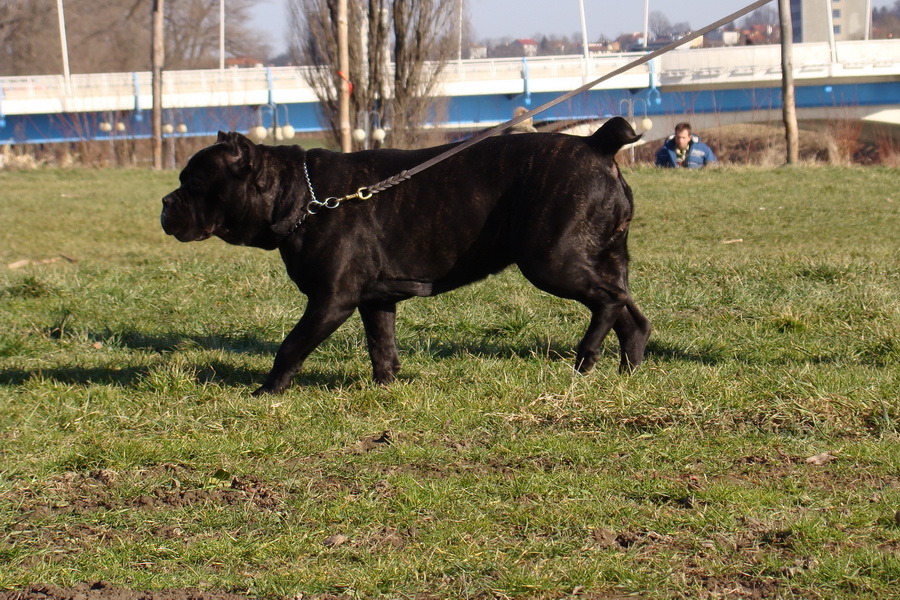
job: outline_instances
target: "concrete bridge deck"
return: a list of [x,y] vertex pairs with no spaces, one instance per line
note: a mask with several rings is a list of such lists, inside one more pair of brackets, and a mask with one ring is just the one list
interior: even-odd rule
[[[757,119],[767,111],[780,110],[780,47],[775,45],[676,50],[610,80],[543,116],[547,120],[576,120],[615,114],[647,115],[675,121],[681,115],[715,115],[726,122]],[[0,77],[0,143],[30,143],[149,135],[149,112],[152,102],[150,72],[72,75],[67,82],[62,76]],[[184,125],[185,131],[171,135],[204,135],[220,129],[246,130],[262,121],[265,125],[290,123],[296,131],[316,131],[322,129],[317,99],[304,74],[313,67],[276,67],[268,68],[185,71],[166,71],[163,76],[164,119]],[[454,61],[445,66],[437,95],[443,99],[443,109],[432,125],[438,127],[474,128],[491,126],[509,118],[516,105],[534,107],[630,62],[639,54],[597,54],[586,60],[579,56]],[[798,44],[794,46],[794,74],[800,110],[817,112],[814,118],[856,118],[900,124],[900,40],[863,41]],[[100,125],[114,123],[118,126],[109,131]]]

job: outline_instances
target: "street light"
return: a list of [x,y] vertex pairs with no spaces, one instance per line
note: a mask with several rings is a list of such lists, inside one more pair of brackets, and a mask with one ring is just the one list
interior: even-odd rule
[[649,45],[649,0],[644,0],[644,28],[643,32],[644,38],[644,50],[648,49]]
[[353,139],[358,143],[363,145],[363,149],[369,149],[369,139],[376,143],[376,147],[382,143],[386,137],[386,132],[382,126],[381,119],[381,115],[376,111],[367,111],[363,109],[358,112],[357,119],[357,127],[352,133]]
[[582,33],[582,37],[584,58],[584,62],[582,71],[583,75],[583,82],[586,82],[588,78],[589,68],[589,58],[590,58],[585,16],[584,5],[584,0],[579,0],[580,17]]
[[458,64],[461,64],[462,56],[462,36],[463,14],[463,0],[458,0]]
[[70,77],[69,62],[67,42],[67,38],[64,13],[63,0],[57,0],[58,17],[60,38],[61,42],[61,49],[63,65],[63,71],[64,79],[67,90],[70,88]]
[[224,0],[220,0],[219,5],[220,10],[219,36],[219,66],[220,70],[224,70],[225,62],[225,15]]
[[866,0],[866,12],[865,27],[864,40],[869,40],[871,35],[872,19],[872,4],[871,0]]

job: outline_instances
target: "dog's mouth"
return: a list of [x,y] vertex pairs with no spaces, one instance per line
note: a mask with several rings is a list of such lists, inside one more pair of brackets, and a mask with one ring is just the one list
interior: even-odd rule
[[163,229],[166,234],[174,236],[178,241],[183,242],[203,241],[215,235],[219,235],[222,229],[214,224],[211,224],[201,228],[196,226],[196,223],[188,225],[171,213],[168,207],[164,207],[160,217],[161,224]]
[[210,238],[216,233],[213,228],[206,229],[198,231],[192,228],[185,228],[185,229],[168,226],[167,222],[164,218],[162,221],[163,229],[165,233],[174,237],[180,242],[186,242],[203,241]]
[[180,242],[188,242],[203,241],[210,238],[213,235],[209,232],[201,232],[197,234],[192,234],[188,232],[180,231],[174,232],[166,232],[173,236]]

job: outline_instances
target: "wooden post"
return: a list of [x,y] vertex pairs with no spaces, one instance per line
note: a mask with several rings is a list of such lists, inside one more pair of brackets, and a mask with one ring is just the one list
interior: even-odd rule
[[152,54],[151,58],[152,70],[152,94],[153,98],[152,111],[152,166],[155,171],[163,168],[162,125],[162,71],[164,60],[164,0],[153,0],[152,15]]
[[343,152],[351,152],[350,104],[349,59],[348,34],[348,17],[347,0],[339,0],[338,7],[338,36],[340,80],[339,110],[341,147]]
[[785,128],[786,149],[786,164],[795,164],[799,162],[799,140],[794,88],[792,58],[792,22],[790,4],[790,0],[778,0],[781,34],[781,55],[783,110],[783,120]]

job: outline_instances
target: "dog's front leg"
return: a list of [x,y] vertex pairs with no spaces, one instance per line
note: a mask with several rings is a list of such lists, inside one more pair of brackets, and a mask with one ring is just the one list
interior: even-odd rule
[[383,303],[368,303],[360,306],[359,310],[367,337],[367,343],[373,370],[373,379],[376,383],[384,385],[392,382],[395,378],[400,369],[400,361],[396,346],[395,330],[396,310],[396,304],[388,301]]
[[274,364],[263,385],[252,394],[256,396],[268,393],[280,393],[289,387],[292,378],[301,368],[304,361],[317,346],[328,337],[352,314],[355,306],[342,305],[331,299],[319,302],[310,297],[306,309],[300,320],[284,340],[275,357]]

